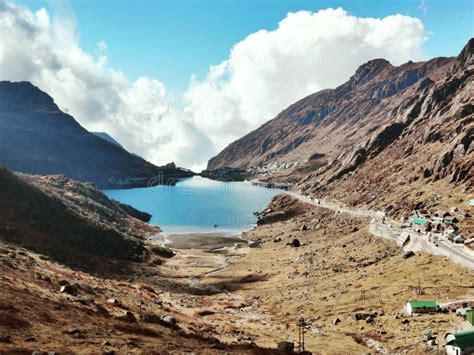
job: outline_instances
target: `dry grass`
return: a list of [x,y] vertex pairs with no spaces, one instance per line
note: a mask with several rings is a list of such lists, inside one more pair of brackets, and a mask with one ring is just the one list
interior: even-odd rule
[[114,326],[115,329],[122,332],[129,334],[139,335],[149,337],[158,337],[162,334],[157,331],[151,328],[143,326],[144,325],[133,323],[116,323]]
[[31,327],[31,326],[30,322],[23,318],[19,316],[3,311],[1,311],[0,314],[0,325],[5,327],[8,329],[21,329]]

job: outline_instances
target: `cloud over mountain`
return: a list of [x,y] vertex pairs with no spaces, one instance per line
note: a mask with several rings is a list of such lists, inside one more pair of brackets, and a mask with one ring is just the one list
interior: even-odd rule
[[205,165],[207,159],[235,139],[264,123],[288,105],[306,95],[321,89],[338,85],[347,79],[360,64],[374,58],[383,57],[395,64],[421,58],[421,47],[426,35],[421,21],[415,18],[399,15],[390,16],[380,19],[354,17],[341,9],[327,9],[315,13],[304,11],[288,14],[273,31],[262,30],[250,35],[233,47],[227,60],[211,67],[204,78],[192,77],[188,89],[181,98],[172,98],[167,94],[165,85],[157,79],[142,77],[131,83],[120,70],[109,67],[107,62],[105,41],[100,42],[98,56],[85,52],[79,45],[74,16],[63,11],[52,17],[45,9],[34,12],[6,1],[0,1],[0,80],[28,80],[53,96],[61,108],[67,108],[74,117],[89,130],[108,132],[128,149],[156,163],[175,161],[180,165],[197,168]]

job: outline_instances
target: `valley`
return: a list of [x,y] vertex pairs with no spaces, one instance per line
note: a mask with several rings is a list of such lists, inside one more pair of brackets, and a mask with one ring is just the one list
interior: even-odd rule
[[[207,87],[205,96],[217,88],[219,95],[208,100],[224,99],[217,114],[206,106],[205,115],[219,116],[228,128],[200,121],[198,110],[172,108],[175,100],[160,82],[140,77],[127,94],[125,74],[114,73],[117,96],[102,113],[112,122],[126,125],[116,130],[125,141],[118,141],[105,131],[86,129],[42,89],[27,81],[0,80],[0,354],[119,353],[275,354],[358,354],[375,353],[440,354],[456,347],[468,354],[474,347],[474,144],[474,39],[470,38],[457,56],[394,65],[384,58],[374,58],[360,65],[346,81],[334,88],[320,90],[298,100],[256,129],[240,117],[253,111],[248,107],[221,114],[241,100],[224,96],[236,93],[220,83],[225,68],[234,74],[229,61],[213,68],[207,79],[221,78]],[[233,130],[246,133],[207,161],[207,168],[199,174],[172,162],[156,165],[123,147],[138,147],[154,161],[163,161],[162,151],[198,167],[203,156],[235,138]],[[45,27],[50,21],[40,9],[33,17],[43,18]],[[142,132],[144,141],[137,144],[133,129]],[[197,77],[192,76],[190,91],[199,87]],[[0,13],[15,6],[0,2]],[[184,95],[183,107],[197,97]],[[181,144],[170,147],[177,133]],[[108,87],[98,79],[93,88]],[[136,118],[133,125],[126,126],[128,116]],[[269,34],[263,30],[250,39]],[[152,132],[147,125],[163,128]]]

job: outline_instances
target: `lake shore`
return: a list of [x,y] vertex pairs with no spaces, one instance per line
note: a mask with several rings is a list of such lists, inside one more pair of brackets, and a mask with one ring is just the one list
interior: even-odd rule
[[196,233],[174,234],[167,235],[161,234],[152,237],[148,240],[152,244],[156,243],[174,249],[189,249],[210,250],[233,247],[240,246],[246,246],[249,242],[240,236],[229,236],[224,233],[214,232],[216,233]]

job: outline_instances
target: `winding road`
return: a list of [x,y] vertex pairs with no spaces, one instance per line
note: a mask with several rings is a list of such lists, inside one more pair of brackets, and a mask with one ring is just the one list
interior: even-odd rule
[[427,236],[420,234],[408,229],[394,226],[396,223],[386,218],[384,212],[349,207],[340,205],[331,201],[321,200],[292,191],[286,191],[285,193],[294,197],[301,201],[315,206],[330,209],[342,213],[346,213],[356,217],[363,217],[370,218],[369,232],[375,236],[393,240],[405,250],[422,251],[436,255],[445,256],[455,262],[463,265],[471,270],[474,270],[474,252],[463,245],[454,244],[444,239],[439,239],[437,245],[429,241]]

